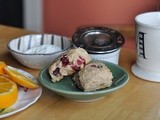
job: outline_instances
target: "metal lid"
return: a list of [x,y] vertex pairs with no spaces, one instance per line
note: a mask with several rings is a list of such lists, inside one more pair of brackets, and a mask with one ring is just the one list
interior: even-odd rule
[[79,31],[77,31],[73,34],[72,39],[73,44],[77,47],[81,47],[85,49],[87,52],[92,53],[108,53],[113,52],[117,50],[123,45],[125,41],[123,35],[119,33],[119,32],[109,28],[103,27],[87,27],[83,28],[77,30]]

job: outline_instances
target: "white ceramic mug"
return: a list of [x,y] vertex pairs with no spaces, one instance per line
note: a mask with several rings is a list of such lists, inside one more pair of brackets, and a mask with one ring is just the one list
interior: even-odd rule
[[131,69],[134,75],[135,75],[142,79],[151,81],[160,82],[160,12],[146,12],[148,13],[143,13],[138,15],[135,17],[136,25],[136,40],[137,54],[137,58],[136,62],[132,67]]

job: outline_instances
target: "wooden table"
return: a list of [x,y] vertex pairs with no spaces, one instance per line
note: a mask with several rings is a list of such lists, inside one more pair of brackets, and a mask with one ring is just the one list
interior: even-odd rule
[[[143,80],[140,79],[133,75],[130,69],[133,63],[134,65],[136,58],[136,53],[134,49],[130,49],[123,47],[120,56],[120,66],[127,70],[130,76],[129,82],[122,88],[117,91],[106,96],[104,99],[93,102],[87,103],[80,103],[69,101],[45,88],[43,88],[43,93],[39,100],[34,104],[25,110],[18,113],[9,117],[2,119],[5,120],[91,120],[89,119],[96,120],[160,120],[160,84]],[[28,31],[11,27],[4,26],[0,26],[0,60],[4,61],[8,64],[26,71],[30,73],[36,77],[38,77],[39,70],[30,69],[22,65],[13,58],[9,52],[7,48],[7,43],[12,39],[24,35],[29,34],[34,32]],[[134,26],[110,26],[122,32],[126,39],[126,44],[132,37],[134,40]]]

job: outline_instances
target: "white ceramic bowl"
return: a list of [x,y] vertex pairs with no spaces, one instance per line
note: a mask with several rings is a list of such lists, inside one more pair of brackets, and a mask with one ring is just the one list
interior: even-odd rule
[[[30,68],[37,69],[41,69],[49,65],[56,57],[70,49],[72,47],[72,43],[70,39],[70,38],[67,37],[50,34],[31,34],[33,35],[28,35],[24,36],[11,40],[8,44],[8,48],[10,52],[14,57],[17,60],[22,64]],[[40,46],[42,47],[43,45],[43,52],[36,52],[39,50],[37,50]],[[46,50],[50,47],[54,48],[51,50]],[[25,52],[29,50],[31,52]]]

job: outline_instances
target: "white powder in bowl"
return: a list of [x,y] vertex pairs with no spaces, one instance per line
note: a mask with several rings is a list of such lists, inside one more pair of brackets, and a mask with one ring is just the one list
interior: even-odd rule
[[31,54],[42,54],[51,53],[59,51],[61,51],[61,48],[57,46],[53,45],[45,44],[47,45],[43,45],[36,47],[34,47],[25,51],[24,53]]

